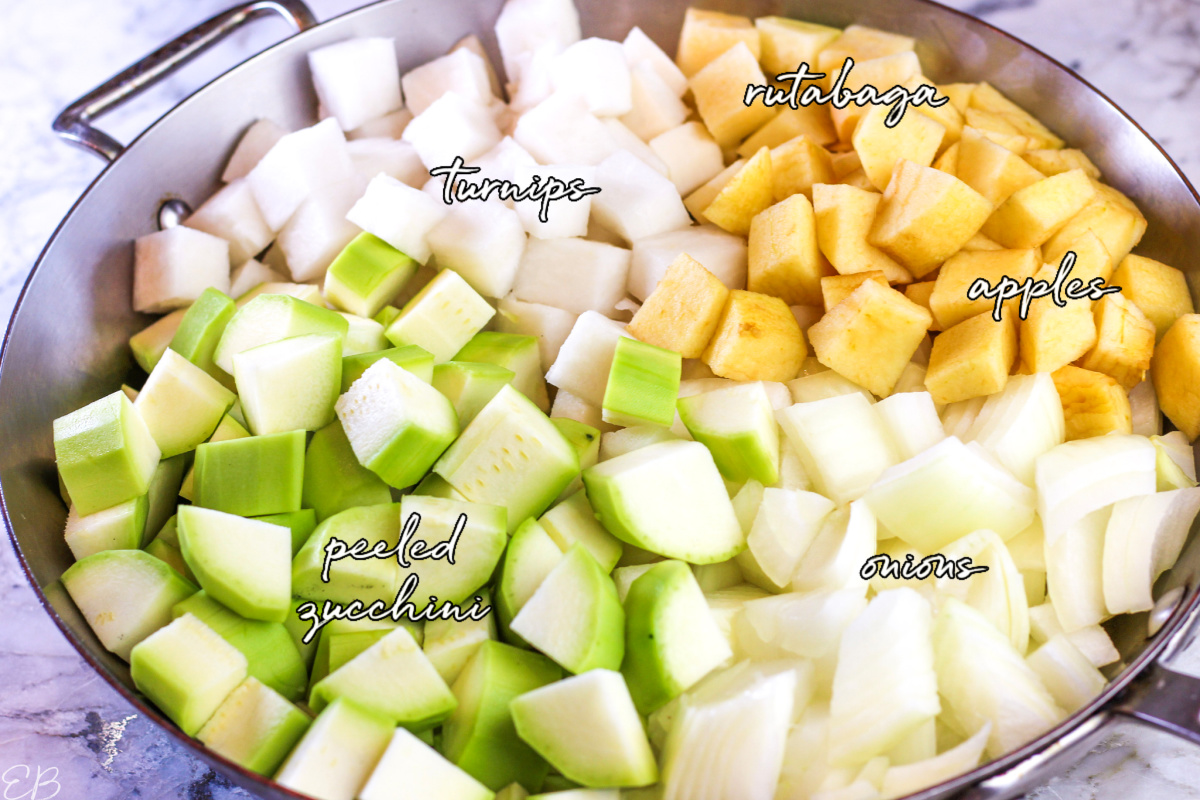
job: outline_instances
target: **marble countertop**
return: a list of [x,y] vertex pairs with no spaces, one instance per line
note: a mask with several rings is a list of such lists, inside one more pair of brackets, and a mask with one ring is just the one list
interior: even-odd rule
[[[54,227],[101,168],[99,159],[59,143],[50,132],[50,120],[68,102],[179,32],[226,7],[230,0],[128,0],[116,4],[85,0],[0,0],[0,243],[0,320],[7,320],[25,276]],[[0,679],[0,799],[15,800],[87,797],[91,800],[136,797],[218,800],[249,797],[217,775],[141,717],[79,658],[44,614],[5,543],[0,548]],[[1135,118],[1162,144],[1196,184],[1200,182],[1200,6],[1192,0],[955,0],[949,4],[982,18],[1040,48],[1081,73]],[[1031,795],[1044,800],[1200,798],[1200,749],[1148,728],[1125,724],[1088,755]],[[105,129],[124,141],[204,81],[287,33],[281,21],[253,25],[106,121]],[[320,20],[361,4],[352,0],[308,0]],[[1200,646],[1194,646],[1183,659],[1200,665]],[[1185,663],[1175,666],[1200,675]]]

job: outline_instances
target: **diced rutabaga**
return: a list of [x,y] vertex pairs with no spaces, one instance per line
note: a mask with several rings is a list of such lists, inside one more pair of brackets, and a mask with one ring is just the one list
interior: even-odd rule
[[233,264],[241,264],[264,250],[274,237],[274,233],[263,218],[247,182],[240,178],[217,191],[187,218],[185,225],[221,238],[229,242],[229,261]]
[[186,313],[186,309],[180,308],[160,318],[129,338],[129,346],[135,361],[145,372],[150,373],[171,342]]
[[504,69],[510,80],[515,81],[522,78],[518,65],[520,56],[531,53],[541,47],[548,46],[557,51],[565,48],[580,38],[580,24],[577,10],[571,0],[512,0],[505,3],[495,23],[495,33],[503,61]]
[[373,138],[353,139],[346,144],[357,175],[366,180],[370,180],[380,173],[386,174],[410,186],[420,186],[428,177],[428,173],[412,145],[406,142],[388,138]]
[[1103,541],[1103,585],[1105,604],[1109,613],[1115,614],[1148,611],[1154,607],[1153,586],[1156,579],[1177,561],[1200,506],[1200,488],[1184,488],[1125,499],[1114,504]]
[[347,149],[344,135],[336,120],[328,119],[315,125],[285,135],[269,150],[245,177],[266,224],[274,231],[280,230],[296,210],[312,193],[326,186],[343,182],[354,176],[354,168]]
[[728,480],[741,481],[753,478],[767,485],[774,484],[779,478],[779,433],[770,398],[763,382],[735,385],[684,398],[681,386],[678,404],[679,415],[691,435],[709,448],[722,475]]
[[539,520],[540,524],[561,551],[566,552],[574,543],[580,543],[587,549],[606,573],[611,572],[623,553],[622,543],[600,525],[584,491],[578,491],[548,510]]
[[554,60],[551,79],[554,91],[570,91],[578,94],[586,101],[589,111],[598,116],[620,116],[630,111],[632,104],[630,70],[620,43],[598,38],[587,38],[569,45]]
[[992,725],[986,750],[988,757],[995,758],[1030,741],[1051,728],[1065,716],[1034,671],[1030,668],[1004,635],[995,629],[980,613],[959,601],[949,598],[940,607],[934,628],[934,647],[939,693],[955,726],[961,731],[977,731],[989,721]]
[[[929,602],[911,589],[900,588],[877,595],[862,614],[847,627],[841,639],[832,693],[830,725],[830,763],[836,767],[857,767],[899,744],[917,727],[940,712],[932,640],[932,614]],[[889,680],[878,680],[876,676],[882,664],[887,666]]]
[[[464,620],[448,619],[429,620],[425,623],[423,649],[427,657],[448,685],[452,685],[467,662],[485,641],[497,640],[496,614],[489,614],[482,619],[469,618]],[[480,592],[485,608],[490,606],[490,598],[486,589]]]
[[149,376],[134,405],[149,429],[165,459],[191,450],[209,438],[235,399],[235,395],[203,370],[173,350],[167,350]]
[[585,311],[579,316],[566,340],[562,344],[558,356],[545,374],[547,382],[571,394],[596,407],[602,406],[608,378],[617,341],[620,337],[628,335],[623,324],[610,319],[595,311]]
[[687,79],[675,63],[654,41],[649,38],[641,28],[635,26],[629,32],[623,42],[626,59],[631,67],[644,63],[652,69],[671,89],[677,97],[681,97],[687,90]]
[[678,395],[681,358],[677,352],[653,346],[628,337],[618,339],[602,405],[604,422],[626,426],[649,424],[667,427],[673,423],[676,413],[675,406]]
[[422,739],[405,729],[397,729],[370,777],[357,796],[361,800],[416,800],[420,798],[446,798],[456,800],[492,800],[493,792],[444,757]]
[[193,615],[185,614],[151,634],[136,645],[130,653],[131,675],[135,686],[153,702],[189,736],[194,736],[225,699],[247,677],[247,660],[241,653]]
[[790,443],[794,446],[808,474],[814,479],[819,491],[840,504],[861,498],[873,482],[898,461],[885,427],[863,395],[855,393],[809,402],[799,403],[778,412],[777,418]]
[[487,106],[473,99],[465,97],[454,91],[450,91],[438,98],[408,124],[401,139],[412,144],[427,169],[450,165],[457,156],[468,162],[481,156],[497,144],[502,136]]
[[479,55],[463,48],[427,62],[404,74],[401,81],[407,107],[415,115],[419,115],[445,93],[452,91],[467,99],[486,105],[493,99],[487,65]]
[[798,566],[822,529],[822,524],[835,507],[833,502],[816,493],[773,488],[766,488],[747,539],[748,550],[766,576],[777,586],[787,586]]
[[663,278],[670,263],[683,252],[698,261],[729,289],[745,289],[747,269],[747,244],[742,237],[728,233],[712,225],[679,228],[643,238],[633,243],[632,258],[627,286],[629,293],[643,302]]
[[516,732],[568,779],[590,787],[643,786],[654,783],[658,777],[658,769],[641,721],[621,673],[603,669],[596,669],[522,694],[511,703]]
[[1164,435],[1155,435],[1150,437],[1156,449],[1156,474],[1158,491],[1166,491],[1174,489],[1189,488],[1197,486],[1194,450],[1187,438],[1181,431],[1176,430]]
[[608,128],[589,111],[585,101],[574,93],[554,93],[524,113],[519,119],[512,133],[513,139],[541,164],[568,164],[597,165],[618,148]]
[[[832,397],[851,394],[859,394],[870,403],[875,404],[874,396],[865,388],[847,379],[835,371],[829,369],[802,376],[785,382],[794,403],[807,403]],[[940,432],[942,426],[939,420],[938,427]],[[888,420],[881,418],[886,424]],[[904,403],[909,401],[898,401]]]
[[336,256],[325,275],[324,293],[330,303],[343,310],[364,317],[372,317],[399,292],[416,270],[416,264],[411,258],[370,233],[360,233]]
[[977,609],[1003,633],[1008,637],[1017,651],[1023,653],[1027,650],[1030,631],[1029,609],[1022,577],[1003,540],[992,530],[979,530],[957,540],[941,550],[942,555],[955,562],[968,557],[974,566],[986,567],[988,571],[975,574],[965,579],[954,576],[936,579],[936,586],[939,593],[955,597]]
[[457,273],[449,269],[444,269],[404,306],[400,314],[386,329],[385,334],[394,346],[416,345],[433,354],[436,363],[449,362],[488,322],[496,314],[491,305],[481,296]]
[[259,119],[248,127],[239,140],[225,167],[222,177],[222,182],[231,183],[245,177],[258,162],[287,131],[269,119]]
[[321,712],[279,770],[274,779],[282,786],[324,800],[353,800],[367,781],[372,770],[379,761],[394,734],[395,725],[386,718],[375,713],[369,706],[362,708],[352,703],[338,700],[330,704]]
[[1156,489],[1155,448],[1147,438],[1134,435],[1109,435],[1060,444],[1038,457],[1036,466],[1037,510],[1043,525],[1047,546],[1051,545],[1077,522],[1092,511],[1126,498],[1153,493]]
[[500,298],[511,292],[526,246],[526,235],[517,213],[501,203],[469,201],[451,207],[446,217],[430,231],[427,239],[439,267],[454,270],[476,291],[485,297]]
[[198,733],[197,738],[213,751],[250,770],[266,776],[272,776],[291,750],[309,727],[311,718],[279,693],[250,676],[230,694]]
[[346,320],[333,311],[315,305],[286,294],[262,294],[252,299],[238,310],[226,326],[214,353],[214,360],[217,366],[232,375],[234,371],[233,359],[236,354],[266,344],[306,334],[334,334],[344,336],[348,328]]
[[795,592],[826,588],[833,589],[855,586],[865,587],[865,582],[860,576],[860,570],[867,559],[875,553],[877,540],[877,525],[875,517],[865,502],[860,499],[832,512],[825,520],[818,534],[799,561],[799,565],[792,577],[792,588]]
[[252,432],[258,436],[301,429],[314,431],[324,427],[332,422],[341,385],[342,337],[331,333],[298,336],[244,350],[233,357],[235,379],[244,412]]
[[889,766],[883,777],[880,792],[884,798],[899,798],[936,785],[975,768],[979,763],[991,733],[992,725],[988,721],[969,738],[933,757],[908,764]]
[[430,385],[387,359],[382,359],[369,367],[357,381],[336,402],[336,413],[359,461],[381,477],[389,485],[402,488],[416,484],[454,439],[459,430],[454,410],[449,400]]
[[1011,538],[1029,526],[1034,516],[1034,492],[984,455],[977,445],[964,445],[957,437],[951,436],[914,457],[886,470],[864,495],[864,499],[887,530],[926,553],[934,552],[970,532],[984,528],[995,530],[1003,539]]
[[1002,391],[989,396],[965,436],[963,441],[976,441],[985,448],[1019,479],[1031,486],[1034,482],[1036,460],[1041,454],[1062,443],[1065,438],[1062,405],[1053,381],[1048,373],[1013,376]]
[[698,442],[670,441],[655,444],[601,463],[584,471],[583,478],[590,499],[604,527],[624,541],[667,557],[695,563],[712,563],[728,560],[745,547],[745,538],[708,449]]
[[277,242],[284,255],[293,280],[298,282],[317,281],[321,280],[332,261],[360,232],[358,227],[346,219],[346,214],[362,195],[367,181],[356,174],[349,180],[326,186],[304,201],[280,231]]
[[1079,710],[1102,692],[1107,682],[1103,674],[1062,634],[1058,634],[1045,643],[1026,658],[1026,662],[1038,675],[1059,706],[1069,713]]
[[224,292],[229,291],[230,247],[226,239],[186,226],[178,226],[140,237],[135,242],[133,305],[136,311],[147,313],[163,313],[189,305],[207,288],[212,287]]
[[[946,436],[931,395],[926,391],[894,394],[881,400],[873,406],[882,421],[890,436],[899,458],[903,461],[911,458],[943,440]],[[837,375],[831,370],[815,376],[794,380],[793,384],[800,381],[817,379],[824,375]]]
[[648,141],[653,153],[668,167],[667,175],[681,195],[688,195],[720,173],[724,167],[721,149],[701,122],[687,122],[660,133]]
[[446,206],[439,200],[388,175],[380,174],[372,178],[365,192],[346,215],[347,219],[422,264],[427,262],[432,252],[427,240],[428,234],[448,213]]
[[308,59],[318,100],[332,116],[336,117],[341,128],[348,131],[397,109],[402,106],[399,72],[393,38],[361,37],[322,47],[309,51]]
[[1133,434],[1148,436],[1162,434],[1162,419],[1153,384],[1150,380],[1143,380],[1128,392],[1131,409],[1132,429]]
[[68,593],[104,647],[128,662],[133,647],[153,632],[171,622],[171,607],[196,591],[196,587],[181,577],[165,563],[144,552],[134,549],[101,552],[78,561],[63,573],[61,580]]
[[626,151],[617,151],[599,163],[596,170],[596,184],[602,190],[593,197],[593,210],[599,223],[631,243],[653,235],[688,227],[691,221],[675,187],[670,180]]
[[[536,239],[555,239],[567,237],[584,237],[587,233],[593,195],[589,194],[576,200],[566,196],[554,200],[528,199],[515,201],[513,205],[525,230]],[[595,187],[595,166],[561,165],[544,166],[530,164],[515,166],[510,179],[522,187],[532,185],[535,179],[544,186],[551,177],[567,186]]]
[[772,800],[782,767],[785,743],[791,722],[796,678],[794,672],[787,671],[756,680],[716,698],[686,702],[668,735],[662,758],[663,800],[722,800],[727,797],[742,800]]
[[576,314],[592,311],[611,316],[617,302],[623,298],[630,259],[629,250],[597,242],[573,238],[548,240],[531,239],[526,247],[513,288],[513,294],[518,300],[554,306]]
[[579,315],[548,305],[522,301],[510,293],[501,299],[497,307],[496,328],[500,332],[534,336],[538,341],[541,363],[543,370],[557,360],[561,348],[571,331]]

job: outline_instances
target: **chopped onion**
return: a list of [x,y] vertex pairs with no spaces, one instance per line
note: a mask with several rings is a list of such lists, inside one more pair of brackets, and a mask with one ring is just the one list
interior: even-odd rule
[[892,394],[875,404],[874,408],[890,436],[899,458],[906,460],[936,444],[946,436],[931,395],[925,391]]
[[1071,642],[1095,667],[1099,668],[1119,661],[1121,657],[1106,630],[1101,625],[1093,625],[1065,634]]
[[1065,426],[1061,400],[1049,373],[1011,376],[1003,391],[988,396],[965,436],[964,441],[976,441],[992,454],[1019,479],[1030,485],[1034,483],[1036,457],[1065,441]]
[[941,417],[946,435],[964,438],[985,404],[987,398],[982,396],[963,401],[959,401],[948,404],[942,411]]
[[803,376],[786,382],[793,402],[804,403],[849,394],[859,393],[871,403],[875,402],[874,396],[866,389],[832,370],[827,370]]
[[767,578],[777,585],[786,586],[800,561],[820,531],[822,523],[834,508],[833,502],[824,496],[811,492],[766,488],[759,508],[747,539],[748,549]]
[[884,776],[881,790],[882,796],[888,800],[905,796],[946,781],[977,766],[990,736],[992,727],[991,722],[986,722],[970,738],[934,757],[912,764],[889,767]]
[[1112,509],[1106,506],[1088,514],[1074,524],[1055,541],[1046,543],[1047,581],[1048,594],[1064,631],[1068,633],[1090,625],[1098,624],[1108,617],[1103,588],[1103,559],[1105,532]]
[[1105,535],[1103,547],[1103,595],[1108,611],[1113,614],[1149,611],[1154,606],[1153,587],[1155,580],[1177,560],[1200,506],[1200,488],[1185,488],[1151,494],[1122,500],[1114,504]]
[[791,588],[795,591],[857,587],[865,593],[866,581],[859,575],[863,565],[877,550],[876,517],[863,501],[855,501],[847,507],[837,509],[826,518],[821,530],[802,558],[792,578]]
[[785,759],[774,800],[807,800],[820,789],[829,773],[828,754],[829,709],[827,704],[811,703],[789,733],[785,747]]
[[987,567],[987,571],[974,574],[967,578],[947,577],[938,579],[936,584],[938,591],[945,595],[956,597],[981,612],[1002,633],[1007,636],[1017,651],[1023,653],[1027,648],[1030,628],[1028,604],[1022,577],[1002,539],[992,530],[979,530],[953,543],[941,552],[954,561],[968,556],[975,566]]
[[1156,448],[1156,471],[1158,492],[1197,486],[1194,448],[1181,431],[1173,431],[1161,436],[1156,435],[1149,438]]
[[1027,657],[1026,661],[1039,676],[1057,704],[1067,712],[1072,713],[1083,707],[1103,691],[1107,681],[1099,671],[1070,641],[1065,635],[1061,634],[1052,638]]
[[1133,434],[1148,436],[1162,434],[1162,418],[1153,384],[1150,380],[1143,380],[1131,389],[1128,394],[1131,408],[1132,430]]
[[1023,572],[1028,571],[1045,571],[1045,559],[1044,536],[1040,519],[1036,515],[1030,525],[1022,532],[1008,540],[1006,544],[1017,568]]

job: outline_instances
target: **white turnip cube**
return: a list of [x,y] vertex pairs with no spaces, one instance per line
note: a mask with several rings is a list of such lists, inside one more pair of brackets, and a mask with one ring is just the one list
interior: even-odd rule
[[450,50],[451,53],[464,49],[475,54],[482,59],[488,76],[491,93],[497,97],[501,95],[500,82],[491,58],[479,37],[473,33],[461,38]]
[[251,125],[243,134],[228,161],[222,176],[222,181],[228,183],[246,176],[266,153],[288,132],[269,119],[260,119]]
[[610,245],[575,238],[542,240],[530,239],[524,253],[513,289],[514,296],[519,300],[554,306],[578,314],[591,310],[610,317],[614,312],[616,303],[624,297],[630,261],[630,251]]
[[369,121],[346,133],[347,140],[378,138],[399,139],[408,123],[413,119],[413,113],[404,107],[383,116]]
[[629,112],[632,107],[630,70],[621,43],[598,38],[588,38],[570,45],[558,55],[553,65],[552,80],[555,91],[578,93],[585,101],[590,111],[597,116],[620,116]]
[[356,172],[368,181],[381,173],[388,175],[411,186],[421,186],[429,177],[428,172],[411,143],[385,138],[363,138],[347,142],[347,147]]
[[495,32],[502,58],[504,68],[509,80],[516,81],[522,79],[517,60],[523,55],[548,46],[559,52],[580,39],[579,15],[572,0],[507,0],[495,23]]
[[427,240],[428,233],[446,216],[447,208],[442,202],[429,194],[405,184],[387,175],[378,175],[370,181],[365,192],[346,215],[347,219],[364,230],[384,240],[394,247],[422,264],[427,262],[432,253]]
[[185,224],[189,227],[220,237],[229,242],[229,261],[233,264],[239,264],[263,251],[272,241],[274,234],[264,219],[245,179],[237,179],[216,192],[187,218]]
[[189,305],[206,289],[212,287],[228,294],[230,283],[229,243],[225,239],[185,226],[178,226],[140,237],[135,242],[133,305],[136,311],[148,313],[163,313]]
[[668,176],[675,185],[681,196],[686,196],[720,173],[725,167],[721,149],[701,122],[685,123],[658,135],[649,142],[650,149],[667,165]]
[[486,106],[494,99],[486,64],[482,58],[469,50],[460,49],[426,63],[406,73],[401,80],[404,95],[407,107],[417,117],[445,93],[452,91],[467,99]]
[[312,126],[285,135],[268,151],[246,177],[255,200],[265,220],[273,231],[279,230],[311,192],[321,187],[342,182],[353,176],[354,170],[343,133],[335,119],[327,119]]
[[[530,199],[517,201],[514,206],[524,228],[530,235],[540,239],[550,239],[585,236],[587,233],[593,195],[588,195],[576,200],[564,197],[545,202]],[[548,178],[554,178],[569,187],[573,181],[582,181],[582,187],[595,187],[595,166],[562,165],[534,166],[517,168],[512,179],[522,187],[531,185],[535,176],[540,176],[543,186]],[[540,218],[545,204],[546,222]]]
[[428,241],[439,267],[453,269],[477,292],[485,297],[501,298],[511,291],[526,243],[526,235],[516,212],[501,203],[471,200],[451,206],[447,215],[429,232]]
[[582,98],[572,93],[555,93],[521,116],[514,129],[513,138],[542,164],[576,164],[595,165],[613,153],[617,147],[610,132],[603,122],[590,112]]
[[449,92],[436,100],[422,113],[414,118],[405,129],[401,139],[413,145],[427,169],[451,164],[456,156],[468,161],[478,157],[496,145],[502,137],[487,106],[470,100],[454,92]]
[[745,289],[747,273],[747,246],[744,238],[711,225],[703,225],[676,230],[638,240],[633,244],[631,265],[627,287],[630,294],[643,302],[660,282],[670,263],[682,253],[686,253],[700,263],[730,289]]
[[588,311],[580,315],[546,375],[547,382],[579,398],[590,405],[601,408],[618,338],[629,336],[623,324],[608,318],[595,311]]
[[673,59],[638,27],[633,27],[625,38],[623,45],[627,61],[631,67],[644,63],[651,67],[671,89],[677,97],[682,97],[687,89],[687,78],[675,63]]
[[507,88],[510,99],[510,109],[519,114],[524,112],[537,105],[553,94],[553,72],[557,57],[560,51],[556,46],[546,45],[536,50],[523,54],[518,58],[517,69],[517,76],[513,76]]
[[670,129],[680,125],[688,116],[688,109],[673,91],[648,63],[639,63],[631,68],[631,109],[619,119],[644,141],[648,141]]
[[363,193],[366,180],[356,175],[351,181],[326,187],[306,200],[280,232],[278,242],[284,254],[293,282],[307,282],[321,280],[333,260],[350,241],[360,233],[358,226],[347,220],[346,214]]
[[608,117],[601,120],[610,133],[618,149],[627,151],[665,177],[669,174],[667,166],[644,141],[617,118]]
[[[538,162],[529,153],[510,136],[506,136],[493,148],[469,164],[480,168],[480,172],[465,177],[472,182],[480,182],[486,179],[513,182],[517,169],[536,167]],[[490,201],[499,200],[510,208],[514,206],[514,200],[500,198],[497,192],[488,197]]]
[[383,116],[402,107],[398,65],[393,38],[362,37],[319,48],[308,53],[308,59],[316,92],[320,102],[332,116],[336,117],[343,130],[352,130],[369,121]]
[[600,223],[630,242],[660,233],[690,226],[691,221],[677,190],[670,180],[627,151],[618,151],[597,165],[596,183],[602,190],[593,197],[593,211]]
[[510,293],[500,300],[497,308],[496,329],[501,332],[535,336],[538,340],[541,365],[543,370],[557,359],[560,349],[574,325],[578,315],[557,307],[536,303],[523,302]]
[[287,277],[275,271],[256,259],[251,258],[233,269],[230,282],[229,297],[236,299],[257,286],[267,283],[282,283],[287,282]]

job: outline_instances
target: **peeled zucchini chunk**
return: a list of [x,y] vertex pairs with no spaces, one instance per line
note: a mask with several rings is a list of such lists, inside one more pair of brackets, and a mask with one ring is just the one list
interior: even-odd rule
[[508,369],[493,364],[459,361],[448,361],[435,366],[431,384],[453,403],[460,425],[465,427],[505,384],[512,383],[515,373]]
[[668,427],[674,422],[676,401],[679,393],[682,360],[679,353],[622,336],[617,341],[602,404],[603,420],[608,423],[623,426],[650,424]]
[[582,473],[588,498],[605,528],[625,542],[666,557],[698,564],[714,563],[730,559],[745,547],[745,540],[719,472],[708,449],[698,442],[668,441],[653,444],[597,464]]
[[[452,685],[470,658],[484,642],[497,639],[495,615],[490,613],[480,619],[469,618],[464,620],[448,619],[435,619],[426,622],[422,647],[426,655],[445,681]],[[483,607],[490,607],[490,596],[486,590],[481,590]]]
[[415,345],[407,345],[372,352],[344,356],[342,362],[342,380],[341,393],[348,391],[350,387],[371,365],[380,360],[385,359],[392,361],[427,383],[431,383],[433,374],[434,362],[432,354]]
[[482,331],[474,336],[454,357],[454,361],[492,364],[512,371],[514,375],[513,386],[531,400],[544,412],[550,409],[537,337],[533,336],[489,331]]
[[344,338],[348,329],[348,322],[337,313],[287,294],[260,294],[240,307],[226,326],[214,354],[215,364],[230,375],[234,375],[234,356],[255,347],[307,334],[333,334]]
[[288,529],[290,533],[293,557],[307,540],[317,525],[316,513],[310,508],[305,508],[298,511],[269,515],[260,516],[255,519],[277,525]]
[[540,585],[563,557],[563,551],[542,525],[534,519],[527,519],[513,534],[505,552],[500,570],[496,593],[496,610],[505,639],[511,643],[524,646],[524,641],[511,632],[511,622]]
[[198,506],[244,516],[257,516],[294,511],[301,509],[306,432],[297,430],[284,433],[205,443],[197,447],[194,478],[194,503]]
[[658,776],[658,769],[640,718],[621,673],[603,669],[595,669],[522,694],[512,701],[511,709],[517,733],[568,779],[587,787],[638,787],[654,783]]
[[324,279],[324,294],[331,304],[344,311],[363,317],[372,317],[394,298],[415,273],[418,265],[414,260],[374,235],[364,232],[355,237],[338,255],[330,265]]
[[402,798],[444,798],[448,800],[492,800],[493,792],[447,759],[412,733],[402,728],[394,732],[391,741],[367,782],[358,795],[359,800],[398,800]]
[[330,541],[336,537],[348,547],[363,539],[369,546],[393,551],[400,538],[400,504],[384,503],[346,509],[327,518],[320,523],[297,553],[291,565],[292,591],[294,595],[315,601],[327,600],[346,605],[359,599],[365,606],[376,600],[389,603],[394,599],[400,577],[400,568],[395,558],[358,558],[345,557],[331,562],[327,574],[322,575]]
[[[424,609],[435,596],[439,602],[461,603],[488,582],[508,542],[505,507],[437,498],[408,495],[402,499],[400,506],[401,530],[415,529],[414,537],[431,546],[434,556],[426,558],[409,557],[409,565],[400,567],[402,571],[417,576],[418,582],[411,601],[417,610]],[[446,558],[439,558],[438,546],[446,542]]]
[[261,435],[296,430],[318,430],[334,420],[334,406],[340,393],[343,337],[335,333],[302,335],[262,345],[239,352],[233,357],[235,381],[244,412],[252,432]]
[[403,488],[416,484],[457,436],[459,427],[454,408],[450,401],[433,387],[389,360],[383,359],[372,364],[336,403],[336,412],[357,459],[392,487]]
[[130,654],[131,673],[134,684],[189,736],[194,736],[209,719],[225,699],[247,677],[247,661],[239,651],[193,615],[185,614],[146,638],[133,648]]
[[206,289],[186,311],[170,343],[170,348],[228,387],[231,376],[216,366],[214,359],[216,348],[226,327],[236,311],[235,303],[229,296],[211,287]]
[[271,777],[311,724],[310,717],[276,691],[252,677],[248,677],[227,697],[197,734],[197,738],[215,752],[249,770]]
[[339,512],[354,507],[389,503],[391,499],[390,489],[379,476],[359,463],[339,420],[313,433],[305,454],[302,496],[302,504],[315,512],[318,523]]
[[758,382],[731,386],[678,399],[678,407],[680,418],[694,439],[708,446],[723,477],[736,482],[752,479],[769,486],[778,481],[780,450],[779,433],[770,399],[763,383]]
[[184,559],[202,587],[212,598],[243,617],[282,623],[291,605],[291,532],[280,526],[196,506],[181,506],[178,513],[180,546]]
[[235,400],[234,394],[202,369],[174,351],[168,349],[148,377],[133,406],[142,417],[159,447],[163,459],[190,451],[210,437]]
[[560,549],[565,552],[575,543],[582,544],[606,572],[611,572],[623,554],[623,544],[605,529],[598,521],[584,491],[575,492],[549,509],[538,521]]
[[276,782],[289,789],[318,798],[332,798],[336,800],[352,800],[362,788],[391,740],[396,726],[388,718],[375,713],[369,706],[361,707],[350,701],[338,699],[326,706],[313,722],[275,775]]
[[197,587],[172,570],[170,566],[147,553],[134,549],[101,552],[78,561],[64,572],[61,579],[63,586],[105,648],[128,662],[133,647],[152,633],[171,622],[171,610],[174,605],[197,591]]
[[431,353],[438,364],[450,360],[494,317],[495,309],[453,270],[443,269],[402,308],[401,312],[385,331],[386,338],[395,346],[416,345]]
[[138,549],[143,539],[147,519],[148,495],[143,495],[112,507],[81,517],[74,506],[70,507],[64,533],[65,541],[77,561],[92,555],[109,550]]

